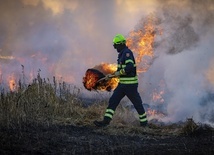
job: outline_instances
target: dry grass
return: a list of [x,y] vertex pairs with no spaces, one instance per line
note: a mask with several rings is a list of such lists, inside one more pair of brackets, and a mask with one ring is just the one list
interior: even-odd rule
[[[80,90],[74,86],[70,86],[65,84],[64,82],[60,83],[56,83],[55,77],[52,84],[49,80],[42,79],[39,77],[32,82],[32,84],[27,87],[20,86],[18,90],[14,92],[1,92],[0,101],[0,126],[11,128],[10,127],[18,126],[21,128],[23,123],[28,123],[45,124],[47,125],[52,124],[84,126],[89,126],[93,127],[93,120],[102,120],[108,101],[104,99],[100,101],[95,101],[95,103],[89,106],[84,106],[80,97]],[[194,130],[198,127],[193,120],[189,120],[184,124],[179,125],[175,124],[160,126],[154,124],[150,124],[150,128],[141,128],[139,125],[138,115],[137,115],[136,111],[126,108],[120,104],[117,109],[113,119],[110,126],[106,128],[97,129],[97,132],[104,132],[109,133],[115,135],[143,135],[146,133],[152,135],[171,135],[188,134],[195,131]]]
[[39,76],[28,87],[24,87],[24,85],[19,85],[18,91],[10,92],[6,92],[2,91],[0,98],[0,126],[12,127],[17,125],[21,127],[22,123],[30,123],[28,122],[39,123],[51,124],[55,123],[60,124],[86,125],[91,125],[93,120],[99,119],[103,116],[107,101],[95,101],[95,103],[88,107],[84,106],[80,97],[80,89],[74,86],[68,85],[65,82],[57,83],[54,77],[52,84],[49,80],[43,79]]
[[183,127],[181,133],[188,135],[194,132],[198,127],[198,125],[194,122],[192,118],[188,118]]

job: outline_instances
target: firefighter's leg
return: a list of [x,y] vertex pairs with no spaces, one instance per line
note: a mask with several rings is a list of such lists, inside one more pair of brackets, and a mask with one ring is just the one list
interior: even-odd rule
[[117,107],[121,100],[125,95],[123,92],[123,90],[119,84],[118,86],[114,91],[114,92],[110,98],[109,100],[109,104],[105,112],[104,119],[101,121],[94,121],[94,124],[99,127],[107,126],[110,122],[111,121],[115,111]]
[[137,89],[138,87],[138,85],[136,84],[132,85],[127,85],[126,94],[127,96],[133,104],[135,108],[139,115],[140,123],[141,126],[146,126],[148,122],[147,119],[146,113],[142,103],[142,100]]

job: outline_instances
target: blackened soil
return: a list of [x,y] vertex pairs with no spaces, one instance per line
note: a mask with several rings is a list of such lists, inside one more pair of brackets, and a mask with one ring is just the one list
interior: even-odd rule
[[203,131],[194,135],[168,135],[162,136],[161,134],[155,135],[145,133],[140,135],[117,135],[109,134],[100,130],[95,127],[81,127],[69,125],[53,125],[49,126],[43,125],[32,125],[23,125],[18,128],[10,128],[0,127],[0,154],[69,154],[129,154],[184,154],[214,154],[214,135],[213,131]]

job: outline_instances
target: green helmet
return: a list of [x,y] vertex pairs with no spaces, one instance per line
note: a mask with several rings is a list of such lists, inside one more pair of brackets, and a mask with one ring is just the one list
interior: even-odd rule
[[113,42],[113,44],[125,44],[126,43],[126,39],[122,34],[118,34],[114,37]]

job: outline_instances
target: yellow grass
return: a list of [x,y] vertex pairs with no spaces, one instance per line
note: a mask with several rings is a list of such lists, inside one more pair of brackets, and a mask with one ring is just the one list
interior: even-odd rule
[[197,126],[193,120],[188,120],[186,124],[178,125],[159,126],[154,124],[150,124],[150,128],[144,128],[140,127],[139,122],[136,111],[124,107],[120,104],[116,110],[115,114],[111,123],[107,128],[97,128],[93,124],[93,120],[102,120],[105,111],[107,106],[108,100],[104,99],[100,101],[95,101],[95,103],[89,106],[85,106],[84,107],[79,95],[80,91],[77,87],[68,87],[65,83],[60,85],[55,83],[53,84],[45,82],[34,82],[26,88],[21,88],[14,92],[6,92],[8,93],[1,92],[0,103],[0,125],[2,126],[9,127],[18,126],[22,127],[23,123],[52,124],[68,125],[85,126],[92,127],[96,129],[96,132],[104,132],[115,135],[121,134],[124,135],[144,135],[145,133],[155,135],[153,134],[159,135],[157,134],[166,135],[171,134],[175,135],[182,134],[188,134],[194,131]]

